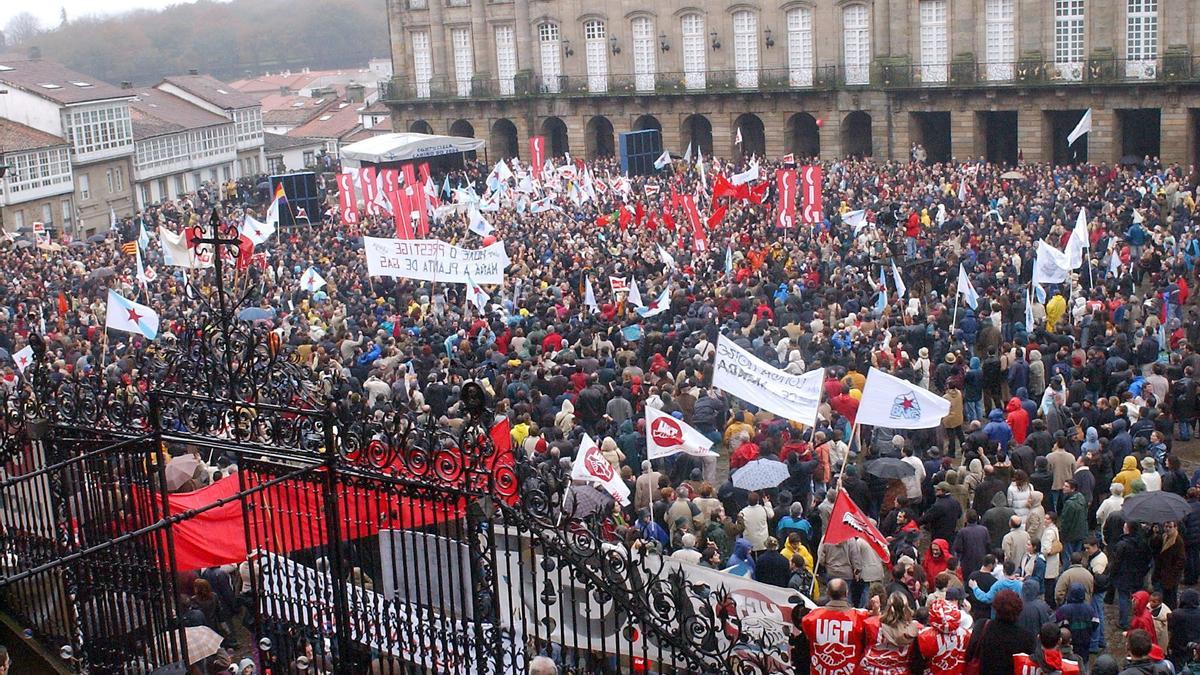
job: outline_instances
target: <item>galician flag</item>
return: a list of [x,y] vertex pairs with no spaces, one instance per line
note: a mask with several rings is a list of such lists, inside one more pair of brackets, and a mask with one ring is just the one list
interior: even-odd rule
[[27,346],[13,354],[13,359],[15,364],[19,371],[23,374],[29,366],[33,364],[34,360],[34,354],[31,346]]
[[630,286],[627,298],[628,302],[635,307],[643,307],[644,305],[636,281],[636,279],[631,277]]
[[572,465],[571,479],[593,483],[598,485],[610,494],[623,505],[629,505],[630,490],[621,479],[612,465],[604,456],[592,438],[585,433],[580,445],[579,451]]
[[315,267],[310,266],[304,273],[301,278],[300,283],[302,288],[310,293],[314,293],[327,284],[326,280],[316,271]]
[[659,296],[648,305],[639,308],[635,311],[643,318],[650,318],[666,311],[670,306],[670,286],[668,285]]
[[668,414],[650,406],[646,407],[647,458],[651,460],[676,454],[681,452],[697,456],[711,456],[716,454],[711,449],[713,442],[692,427]]
[[901,379],[872,367],[869,372],[864,385],[857,418],[858,424],[868,424],[893,429],[920,429],[936,427],[942,424],[942,418],[949,414],[950,408],[949,401],[913,383]]
[[110,289],[107,297],[106,328],[142,335],[147,338],[152,340],[156,337],[159,327],[159,316],[155,311],[144,305],[128,300]]
[[477,312],[482,314],[490,296],[484,289],[476,283],[468,271],[466,276],[467,280],[466,287],[467,298],[476,308]]
[[671,162],[670,156],[668,151],[664,150],[659,157],[655,160],[654,165],[655,169],[660,170],[669,165]]
[[974,288],[965,270],[964,264],[960,263],[957,285],[957,293],[962,295],[965,302],[972,310],[977,308],[979,296],[977,292]]
[[891,263],[891,270],[897,291],[898,298],[904,298],[907,290],[906,286],[902,279],[900,272],[892,258]]
[[248,213],[245,215],[243,223],[239,230],[240,234],[245,237],[255,246],[262,244],[277,230],[278,220],[278,201],[274,201],[268,212],[267,222],[261,222]]

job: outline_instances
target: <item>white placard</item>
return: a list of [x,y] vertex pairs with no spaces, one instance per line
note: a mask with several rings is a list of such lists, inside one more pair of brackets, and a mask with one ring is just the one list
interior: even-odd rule
[[815,426],[824,374],[824,368],[797,375],[793,375],[773,367],[738,346],[722,334],[718,340],[714,367],[713,386],[782,417],[810,426]]
[[386,238],[363,237],[367,261],[368,273],[372,276],[403,278],[445,283],[467,283],[469,275],[477,284],[501,285],[504,281],[504,272],[509,262],[503,243],[499,241],[481,249],[466,249],[438,240],[406,240]]

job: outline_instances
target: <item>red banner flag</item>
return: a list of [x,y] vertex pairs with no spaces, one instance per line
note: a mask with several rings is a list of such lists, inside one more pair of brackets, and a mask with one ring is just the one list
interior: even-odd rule
[[674,218],[670,210],[664,210],[662,214],[663,219],[665,227],[670,231],[674,232],[676,228],[676,224]]
[[413,210],[417,212],[418,216],[418,234],[420,238],[427,238],[429,234],[430,224],[430,216],[428,206],[428,197],[421,185],[411,185],[404,188],[404,191],[408,193],[408,197]]
[[622,204],[619,210],[619,217],[618,221],[620,225],[620,230],[625,231],[628,227],[628,225],[634,220],[633,214]]
[[337,180],[339,191],[339,209],[341,223],[353,225],[358,223],[358,212],[354,188],[354,180],[352,174],[343,172],[337,175]]
[[823,218],[822,191],[823,171],[821,167],[816,165],[803,166],[802,174],[803,178],[802,191],[804,205],[802,212],[802,221],[808,224],[816,224],[821,222]]
[[707,248],[707,240],[699,214],[693,198],[690,194],[684,197],[685,207],[685,211],[693,232],[693,251],[698,252],[704,252]]
[[431,180],[430,168],[428,162],[424,162],[419,165],[418,170],[421,180],[422,184],[432,181]]
[[376,167],[360,167],[358,176],[364,203],[366,211],[372,215],[379,215],[379,208],[375,202],[377,189],[376,178]]
[[402,185],[406,187],[414,185],[416,182],[416,177],[415,170],[412,164],[406,164],[402,166],[402,170],[404,178]]
[[543,166],[545,162],[545,136],[531,136],[529,139],[531,170],[534,177],[540,179]]
[[394,168],[389,168],[385,169],[381,169],[379,173],[380,177],[380,183],[385,196],[399,189],[399,171]]
[[411,214],[412,209],[405,190],[398,190],[387,195],[392,204],[394,214],[395,228],[395,235],[397,239],[404,239],[406,240],[415,239],[415,236],[412,225]]
[[722,223],[727,211],[727,206],[720,206],[712,211],[707,221],[708,228],[713,229]]
[[781,229],[789,229],[796,223],[797,173],[795,169],[776,169],[776,193],[777,197],[776,204],[777,209],[776,226]]
[[712,198],[714,201],[723,197],[738,197],[738,193],[737,188],[730,183],[723,175],[717,175],[713,181],[712,194]]
[[865,541],[876,553],[890,569],[890,554],[886,539],[878,529],[867,517],[848,495],[845,490],[840,490],[831,513],[823,543],[835,545],[853,538],[859,538]]

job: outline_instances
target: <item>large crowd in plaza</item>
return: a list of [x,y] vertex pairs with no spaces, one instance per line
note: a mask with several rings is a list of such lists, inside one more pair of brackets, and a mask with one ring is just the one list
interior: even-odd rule
[[[766,191],[711,200],[713,181],[746,171],[750,162],[703,159],[625,180],[611,158],[581,163],[554,188],[526,177],[527,164],[497,183],[493,167],[474,162],[432,176],[433,194],[449,205],[469,191],[499,206],[481,211],[510,259],[503,286],[483,287],[486,298],[468,297],[468,286],[368,276],[361,236],[394,236],[392,217],[362,212],[359,224],[343,223],[333,199],[323,221],[281,229],[261,244],[240,273],[267,322],[350,416],[426,410],[448,427],[465,414],[458,399],[465,382],[480,382],[497,414],[508,418],[517,461],[538,465],[575,457],[586,433],[632,495],[603,518],[602,536],[692,563],[811,594],[819,608],[796,612],[791,658],[821,674],[1087,672],[1200,672],[1200,472],[1188,473],[1179,449],[1196,433],[1200,333],[1196,289],[1197,239],[1196,175],[1187,166],[1023,165],[1013,169],[972,159],[947,164],[858,160],[824,162],[823,207],[816,222],[776,228],[775,160],[759,160]],[[158,341],[180,332],[197,305],[188,284],[204,285],[204,274],[164,264],[157,239],[207,221],[214,207],[231,223],[245,210],[262,220],[270,195],[212,185],[186,199],[154,205],[125,220],[105,242],[64,245],[60,250],[7,246],[0,254],[0,350],[17,355],[34,332],[45,337],[53,378],[98,369],[111,386],[147,387],[138,368],[151,339],[104,329],[109,288],[159,313]],[[713,387],[713,358],[720,335],[790,375],[825,369],[816,428],[780,418]],[[874,367],[944,397],[951,411],[933,428],[909,430],[855,424],[866,375]],[[242,586],[236,570],[205,570],[187,591],[197,621],[227,634]],[[672,415],[713,441],[714,457],[684,453],[649,461],[645,425],[647,407]],[[839,493],[846,493],[887,538],[887,562],[864,538],[821,544]],[[1038,242],[1067,250],[1083,210],[1087,241],[1082,262],[1060,282],[1031,286]],[[1140,522],[1125,516],[1124,500],[1155,491],[1177,494],[1191,509],[1170,520]],[[484,246],[467,213],[442,208],[428,236],[469,248]],[[784,463],[788,476],[775,486],[749,492],[734,485],[732,472],[762,458]],[[646,302],[665,294],[670,306],[645,318],[609,277],[635,281]],[[693,195],[705,220],[703,247],[674,195]],[[549,649],[547,656],[580,672],[601,672],[608,664]],[[151,280],[138,281],[135,258],[119,244],[144,232],[151,237],[140,256]],[[868,461],[889,457],[910,468],[900,479],[876,475]],[[10,389],[20,385],[19,365],[10,361],[0,379]],[[311,266],[327,283],[314,291],[301,279]],[[979,296],[959,294],[960,265]],[[568,183],[587,173],[586,191]],[[818,629],[833,620],[846,631]]]

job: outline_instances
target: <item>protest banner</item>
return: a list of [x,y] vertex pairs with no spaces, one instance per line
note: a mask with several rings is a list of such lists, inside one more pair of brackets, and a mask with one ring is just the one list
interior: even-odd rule
[[815,425],[820,398],[824,369],[819,369],[799,375],[794,375],[775,368],[739,347],[723,334],[718,340],[714,367],[713,386],[785,418],[810,426]]
[[403,278],[446,283],[468,283],[468,275],[480,284],[500,285],[504,283],[504,273],[509,261],[502,241],[480,249],[466,249],[438,240],[420,239],[406,240],[371,237],[363,237],[369,276]]

